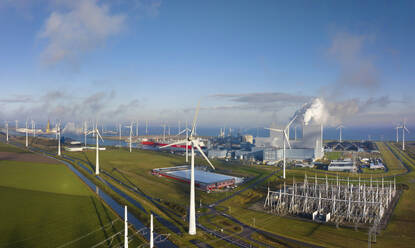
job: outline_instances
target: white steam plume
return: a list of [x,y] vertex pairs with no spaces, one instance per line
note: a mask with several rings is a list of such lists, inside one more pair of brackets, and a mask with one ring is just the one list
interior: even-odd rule
[[303,121],[305,125],[307,125],[311,123],[325,124],[327,122],[328,118],[328,112],[325,106],[324,100],[319,98],[315,98],[312,102],[304,104],[302,108],[295,113],[296,117],[297,115],[297,120],[301,120]]

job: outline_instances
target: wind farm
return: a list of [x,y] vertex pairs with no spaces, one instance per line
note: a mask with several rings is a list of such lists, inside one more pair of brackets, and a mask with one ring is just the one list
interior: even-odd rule
[[412,47],[415,41],[413,26],[413,6],[407,2],[394,3],[349,1],[345,2],[215,1],[124,1],[90,0],[58,1],[44,0],[39,3],[34,1],[6,1],[0,4],[1,31],[0,60],[0,181],[0,248],[30,247],[90,247],[99,248],[138,247],[201,247],[286,247],[415,247],[415,120]]

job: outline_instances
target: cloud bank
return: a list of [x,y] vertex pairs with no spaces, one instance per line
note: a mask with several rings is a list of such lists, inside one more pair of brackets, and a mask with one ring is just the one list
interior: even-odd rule
[[112,122],[120,120],[127,120],[137,116],[141,106],[139,99],[133,99],[119,102],[116,91],[111,90],[106,91],[100,91],[94,92],[88,95],[74,97],[71,92],[57,91],[50,91],[39,97],[33,96],[27,96],[28,101],[20,101],[20,96],[16,96],[5,99],[0,99],[0,101],[3,105],[3,109],[7,110],[2,118],[23,120],[27,118],[44,121],[57,119],[65,121],[99,120],[105,122]]

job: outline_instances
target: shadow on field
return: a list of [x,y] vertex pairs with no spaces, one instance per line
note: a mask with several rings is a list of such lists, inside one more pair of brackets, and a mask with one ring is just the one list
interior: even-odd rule
[[[90,197],[91,201],[95,209],[96,214],[99,221],[100,225],[101,226],[104,233],[105,238],[108,239],[109,237],[107,232],[106,231],[103,223],[98,209],[94,198],[91,195]],[[107,243],[109,242],[108,240]]]
[[118,172],[121,176],[123,178],[127,181],[130,185],[131,186],[135,189],[143,194],[145,194],[141,189],[128,178],[127,177],[122,171],[116,168],[112,168],[112,171]]
[[[111,222],[112,220],[108,212],[108,210],[102,202],[101,203],[101,207],[102,207],[107,218],[108,222]],[[117,233],[117,231],[114,225],[111,225],[111,228],[113,233]],[[116,238],[117,239],[120,244],[121,242],[120,235],[117,235]]]
[[82,152],[85,158],[85,162],[87,162],[87,164],[94,172],[95,168],[95,167],[89,159],[85,152]]
[[9,242],[5,244],[0,244],[3,247],[28,247],[28,244],[25,242],[26,240],[24,236],[23,237],[17,226],[15,226],[8,239]]

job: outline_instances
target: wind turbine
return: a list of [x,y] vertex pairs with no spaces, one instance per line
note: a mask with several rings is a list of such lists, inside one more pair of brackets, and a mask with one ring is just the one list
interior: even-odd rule
[[61,156],[61,137],[60,122],[57,127],[57,128],[56,132],[57,130],[58,140],[58,156]]
[[404,118],[403,123],[401,127],[402,129],[402,150],[405,151],[405,132],[406,130],[409,134],[409,131],[406,126],[406,121]]
[[87,141],[88,129],[87,123],[88,122],[84,121],[84,144],[85,148],[87,145]]
[[342,129],[345,127],[341,124],[335,129],[339,129],[339,141],[341,144],[342,140]]
[[87,134],[95,134],[96,140],[96,163],[95,174],[98,175],[99,175],[99,137],[104,143],[104,141],[97,127],[97,125],[95,125],[93,130],[92,130]]
[[16,128],[17,130],[18,128],[18,120],[15,120]]
[[124,248],[128,248],[128,210],[126,204],[124,207]]
[[395,128],[396,130],[396,143],[400,142],[399,141],[399,129],[403,127],[398,124]]
[[151,214],[150,221],[150,248],[154,248],[154,244],[153,229],[153,214]]
[[265,129],[276,132],[279,132],[283,134],[283,179],[287,178],[286,177],[286,171],[285,173],[286,165],[286,141],[290,150],[291,148],[291,146],[289,140],[288,131],[290,127],[290,126],[294,121],[296,118],[296,116],[294,116],[294,117],[287,125],[284,129],[265,128]]
[[130,126],[125,126],[130,129],[129,138],[129,151],[132,152],[132,140],[133,128],[132,130],[133,126],[133,121],[132,123],[131,121]]
[[196,235],[196,226],[195,203],[195,188],[194,167],[195,150],[195,147],[214,170],[215,168],[204,153],[200,146],[204,143],[200,139],[194,136],[196,127],[197,118],[200,104],[198,104],[195,114],[194,118],[191,132],[189,137],[185,140],[178,141],[162,147],[160,148],[164,148],[172,146],[184,144],[187,146],[191,145],[191,173],[190,194],[190,198],[189,221],[189,235]]

